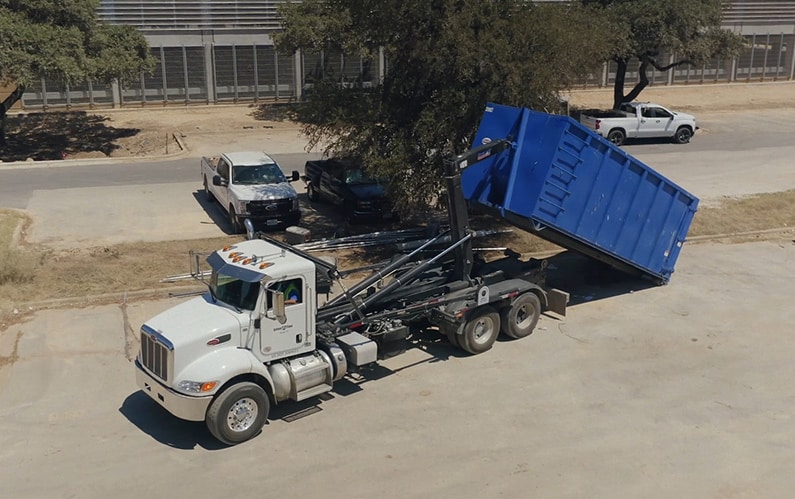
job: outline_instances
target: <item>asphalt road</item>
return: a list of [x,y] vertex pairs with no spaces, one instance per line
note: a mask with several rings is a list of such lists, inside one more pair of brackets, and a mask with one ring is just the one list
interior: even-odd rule
[[[128,241],[157,241],[177,238],[192,239],[221,236],[228,230],[224,216],[219,207],[205,202],[199,192],[201,187],[198,158],[177,159],[105,164],[93,162],[71,162],[54,166],[0,166],[0,206],[26,210],[35,220],[28,240],[61,248],[110,244]],[[706,113],[698,116],[701,129],[689,145],[677,145],[662,140],[626,144],[625,149],[708,204],[718,202],[722,197],[795,189],[791,158],[795,156],[795,144],[791,139],[791,130],[795,130],[795,109]],[[285,170],[302,170],[305,160],[319,155],[301,152],[305,143],[283,147],[284,154],[273,154]],[[260,138],[254,133],[251,138],[237,137],[235,145],[240,148],[259,147]],[[303,191],[303,182],[296,182],[296,190]]]

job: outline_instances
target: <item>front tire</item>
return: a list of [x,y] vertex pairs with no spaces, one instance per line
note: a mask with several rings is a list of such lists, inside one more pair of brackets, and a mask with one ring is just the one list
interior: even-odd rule
[[233,207],[230,204],[228,211],[232,234],[241,234],[244,230],[243,225],[240,219],[237,215]]
[[209,189],[208,184],[207,178],[205,177],[204,176],[203,184],[203,188],[204,192],[205,200],[209,202],[213,201],[213,195]]
[[501,329],[502,333],[511,338],[517,339],[529,336],[533,331],[539,319],[541,307],[539,297],[532,292],[527,292],[516,299],[511,306],[504,308],[501,312]]
[[609,132],[606,138],[615,145],[620,147],[625,142],[626,136],[623,130],[618,129],[614,129]]
[[678,128],[674,137],[674,141],[679,144],[685,144],[689,142],[692,136],[692,131],[689,127],[683,126]]
[[500,330],[500,317],[496,310],[490,306],[484,306],[475,310],[467,320],[462,333],[458,338],[459,346],[471,354],[479,354],[489,350],[493,345],[496,340]]
[[318,193],[311,182],[307,184],[307,198],[312,202],[317,202],[319,199]]
[[270,407],[270,403],[267,393],[258,385],[251,382],[244,382],[229,387],[215,398],[208,409],[205,420],[207,426],[211,434],[224,444],[233,445],[249,440],[260,432],[267,419]]

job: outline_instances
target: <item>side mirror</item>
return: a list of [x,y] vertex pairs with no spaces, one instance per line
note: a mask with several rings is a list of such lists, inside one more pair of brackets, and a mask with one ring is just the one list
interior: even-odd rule
[[290,182],[298,181],[300,178],[299,172],[297,170],[293,170],[292,173],[291,177],[289,179]]
[[280,324],[285,324],[287,319],[285,309],[285,298],[283,293],[278,292],[273,294],[273,308],[276,319]]
[[214,186],[224,186],[228,184],[224,180],[219,176],[221,175],[214,175],[212,179],[212,182]]

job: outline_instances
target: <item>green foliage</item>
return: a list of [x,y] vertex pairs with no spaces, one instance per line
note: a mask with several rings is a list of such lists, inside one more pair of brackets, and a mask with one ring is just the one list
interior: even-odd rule
[[403,206],[421,206],[432,202],[441,189],[443,158],[468,148],[487,101],[553,111],[560,108],[559,92],[579,82],[607,57],[610,44],[594,35],[607,26],[590,10],[577,4],[541,4],[512,0],[308,0],[298,4],[285,4],[282,9],[284,32],[275,38],[279,50],[323,51],[375,57],[381,47],[387,67],[383,81],[372,90],[340,85],[339,75],[327,74],[314,83],[306,102],[297,108],[297,117],[315,143],[328,143],[328,152],[362,157],[365,166],[377,175],[390,177]]
[[104,81],[136,75],[153,67],[154,61],[149,52],[147,43],[143,36],[132,27],[104,24],[97,17],[98,0],[0,0],[0,83],[23,86],[28,86],[44,76],[68,83],[77,83],[85,80]]
[[[723,0],[582,0],[583,5],[598,8],[612,23],[611,36],[613,48],[608,59],[618,64],[615,86],[614,107],[618,107],[622,102],[634,100],[649,83],[647,72],[650,66],[660,71],[665,71],[684,64],[701,64],[715,57],[729,58],[738,55],[745,43],[744,37],[721,28]],[[639,62],[640,80],[628,94],[624,94],[624,78],[628,65],[633,59]],[[656,59],[663,53],[676,55],[677,59],[671,63]]]

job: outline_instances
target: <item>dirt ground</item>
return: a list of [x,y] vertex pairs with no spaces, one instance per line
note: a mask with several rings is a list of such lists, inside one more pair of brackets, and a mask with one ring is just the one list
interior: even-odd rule
[[[79,159],[114,157],[149,157],[181,153],[199,156],[206,152],[202,147],[209,137],[223,137],[220,142],[233,144],[240,137],[260,137],[281,152],[302,152],[308,140],[300,133],[300,126],[284,118],[284,107],[251,103],[237,105],[183,106],[132,108],[91,112],[75,111],[68,113],[31,113],[12,116],[9,122],[9,144],[4,151],[0,149],[0,158],[4,161]],[[750,109],[769,109],[795,106],[795,82],[769,82],[765,83],[705,84],[648,87],[638,100],[658,102],[675,109],[699,115],[715,111]],[[612,88],[586,88],[564,93],[563,97],[575,108],[606,108],[612,104]],[[65,135],[66,129],[78,132]]]
[[[187,146],[192,149],[201,146],[190,138],[199,134],[261,134],[264,140],[294,140],[298,146],[306,145],[306,138],[300,135],[300,127],[295,123],[284,120],[274,119],[274,113],[263,112],[263,108],[255,105],[240,105],[236,106],[213,106],[123,110],[105,112],[109,126],[124,129],[139,129],[140,133],[127,137],[121,137],[116,142],[120,147],[113,152],[111,156],[142,156],[165,153],[164,140],[167,135],[175,133],[184,138]],[[646,88],[638,100],[658,102],[674,109],[696,114],[722,110],[776,108],[795,106],[795,82],[778,83],[708,84],[698,85]],[[612,103],[612,89],[577,89],[564,95],[571,105],[581,108],[609,108]]]

